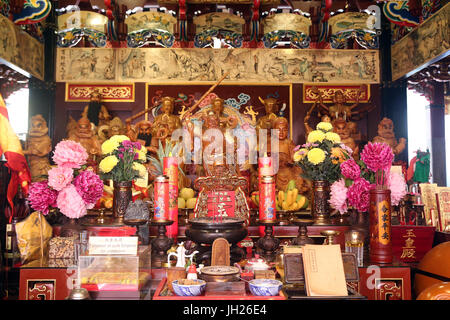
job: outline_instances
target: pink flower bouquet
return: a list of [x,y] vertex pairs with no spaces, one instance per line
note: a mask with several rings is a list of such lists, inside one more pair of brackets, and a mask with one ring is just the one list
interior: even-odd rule
[[86,169],[86,163],[88,155],[85,149],[79,143],[69,140],[64,140],[56,145],[53,157],[54,162],[58,165],[48,171],[48,181],[39,182],[35,182],[31,184],[28,198],[31,208],[45,215],[48,214],[50,208],[55,207],[59,209],[65,216],[74,219],[80,218],[87,214],[87,209],[93,208],[98,199],[102,196],[103,190],[103,183],[99,176],[92,171]]
[[406,184],[405,180],[400,174],[391,172],[390,170],[394,156],[391,149],[387,144],[381,143],[371,143],[369,142],[362,151],[361,156],[361,160],[357,161],[351,158],[341,163],[340,167],[341,179],[334,182],[331,186],[331,192],[329,202],[332,208],[338,210],[341,214],[347,211],[350,206],[362,212],[368,211],[369,205],[369,190],[376,188],[389,188],[391,191],[391,203],[396,206],[406,194]]

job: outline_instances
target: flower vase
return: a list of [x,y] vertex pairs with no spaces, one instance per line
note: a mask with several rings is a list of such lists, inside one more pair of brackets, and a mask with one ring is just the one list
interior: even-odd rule
[[314,225],[331,225],[329,205],[328,201],[330,196],[330,186],[328,181],[318,180],[313,181],[311,201],[311,213],[313,217],[314,221]]
[[370,251],[370,262],[383,264],[392,263],[393,258],[392,253],[391,230],[391,191],[388,189],[380,189],[376,188],[369,191],[369,207]]
[[132,199],[132,181],[114,181],[113,186],[114,186],[113,197],[113,216],[116,220],[116,224],[123,224],[124,216],[129,203]]

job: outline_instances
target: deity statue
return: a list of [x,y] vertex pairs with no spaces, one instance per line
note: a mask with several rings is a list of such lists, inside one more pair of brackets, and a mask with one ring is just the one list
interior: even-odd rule
[[66,126],[66,137],[68,137],[72,135],[76,130],[77,126],[77,121],[71,116],[69,116],[69,119]]
[[152,138],[151,131],[152,123],[147,120],[140,120],[133,128],[130,122],[127,122],[127,131],[126,135],[130,138],[130,140],[135,142],[137,141],[146,147],[148,151],[157,152],[158,145],[156,143],[156,149],[152,148]]
[[204,136],[203,137],[202,147],[203,151],[202,153],[204,162],[204,168],[207,174],[210,175],[212,174],[212,169],[216,163],[218,161],[223,163],[227,162],[227,158],[226,149],[227,140],[234,144],[234,136],[229,136],[224,128],[220,118],[219,113],[212,110],[208,110],[206,117],[203,115],[204,123],[204,130],[215,129],[219,130],[222,134],[222,151],[220,154],[216,148],[213,153],[210,153],[208,146],[214,142],[216,138],[214,135],[212,137]]
[[102,143],[108,139],[115,135],[121,135],[125,133],[125,127],[122,121],[119,117],[114,117],[109,123],[108,125],[103,125],[99,127],[97,132],[101,143]]
[[[238,122],[238,118],[237,120],[234,116],[229,116],[224,113],[224,100],[218,97],[216,97],[211,101],[212,103],[211,108],[210,110],[214,112],[218,118],[220,127],[222,129],[233,129],[237,126]],[[208,111],[201,116],[202,120],[206,122],[205,118],[208,118]]]
[[31,126],[28,133],[28,137],[26,143],[26,147],[23,151],[24,155],[26,155],[30,169],[32,181],[41,181],[46,178],[41,176],[46,176],[51,167],[48,156],[52,149],[51,139],[48,135],[48,129],[46,121],[41,114],[31,117]]
[[110,118],[110,116],[105,106],[101,102],[101,95],[98,90],[94,90],[91,95],[89,104],[85,107],[82,116],[88,119],[92,123],[96,126],[107,125]]
[[[314,103],[308,111],[304,118],[305,136],[305,141],[311,131],[315,130],[314,128],[310,126],[309,122],[311,115],[317,104],[318,103]],[[321,118],[321,122],[326,122],[331,123],[331,119],[329,115],[328,114],[324,114]]]
[[95,156],[101,155],[101,145],[99,140],[92,129],[91,123],[88,118],[83,117],[78,120],[76,129],[67,139],[75,141],[82,145],[86,150],[89,155],[89,159],[91,162],[95,162]]
[[262,99],[260,98],[261,102],[264,104],[265,110],[265,115],[258,119],[256,126],[257,130],[262,129],[268,129],[268,130],[272,129],[272,125],[273,121],[277,119],[277,115],[278,109],[277,100],[273,98]]
[[283,117],[278,117],[273,123],[273,129],[278,130],[279,148],[279,168],[276,177],[276,190],[285,190],[290,180],[296,180],[296,186],[300,193],[304,194],[308,192],[309,188],[308,184],[301,176],[302,171],[300,167],[294,165],[293,159],[295,144],[288,136],[289,129],[288,120]]
[[171,135],[176,129],[181,128],[181,121],[179,116],[173,114],[174,110],[174,103],[175,99],[167,96],[162,98],[161,102],[162,104],[161,108],[162,114],[156,116],[152,125],[151,130],[152,137],[156,137],[163,142],[164,142],[166,138],[170,138]]
[[352,157],[357,161],[359,158],[359,147],[351,136],[351,127],[349,126],[349,122],[347,122],[341,119],[338,119],[333,122],[333,131],[339,135],[342,143],[353,150]]
[[378,126],[378,135],[373,140],[373,142],[386,143],[390,146],[393,151],[394,155],[398,155],[405,149],[406,145],[406,139],[401,137],[398,141],[395,137],[394,129],[394,125],[392,120],[388,118],[383,118]]
[[323,104],[322,96],[320,92],[317,88],[313,88],[314,92],[319,96],[317,101],[320,109],[321,108],[330,116],[332,124],[336,119],[341,119],[347,122],[351,133],[351,137],[355,140],[361,140],[361,135],[357,127],[357,123],[351,120],[352,118],[363,113],[372,111],[375,107],[374,105],[364,108],[358,111],[353,110],[359,105],[361,92],[364,90],[362,85],[358,90],[356,96],[356,102],[351,105],[347,105],[346,99],[342,90],[336,90],[334,94],[333,100],[334,104],[328,107]]
[[333,121],[339,118],[345,121],[350,121],[353,115],[361,113],[357,111],[353,111],[359,104],[360,94],[362,91],[362,87],[357,91],[356,103],[349,105],[346,104],[346,99],[342,91],[343,90],[336,90],[334,94],[333,100],[334,104],[329,107],[323,104],[323,99],[321,93],[317,89],[319,106],[326,110],[326,111]]

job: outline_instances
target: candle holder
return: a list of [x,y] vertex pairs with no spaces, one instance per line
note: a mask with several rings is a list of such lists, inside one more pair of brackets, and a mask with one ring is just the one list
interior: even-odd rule
[[152,239],[151,243],[152,251],[152,267],[162,267],[167,260],[167,251],[172,247],[173,243],[173,239],[168,237],[165,232],[167,232],[166,227],[172,225],[173,221],[169,220],[163,221],[159,221],[151,220],[151,226],[158,226],[158,234],[156,238]]
[[105,214],[105,208],[100,208],[99,211],[98,217],[96,219],[96,223],[100,225],[106,224],[108,220],[108,219]]
[[135,236],[139,237],[138,238],[138,243],[143,243],[143,238],[140,236],[139,231],[139,226],[146,224],[149,221],[146,219],[125,219],[124,222],[124,224],[132,226],[135,226],[136,230],[136,232]]
[[280,243],[279,239],[274,237],[273,232],[273,227],[279,223],[277,221],[267,220],[261,220],[257,223],[265,227],[265,235],[257,240],[256,246],[259,250],[259,254],[265,258],[267,262],[272,262],[275,260],[277,251],[278,251]]
[[321,235],[325,236],[326,238],[323,244],[327,245],[331,245],[335,244],[334,241],[335,237],[341,233],[339,231],[331,230],[323,230],[325,231],[321,231]]
[[298,236],[292,240],[292,245],[304,246],[306,244],[314,244],[314,240],[307,236],[307,226],[313,225],[314,221],[315,220],[309,219],[293,219],[292,222],[295,225],[299,226],[298,232]]

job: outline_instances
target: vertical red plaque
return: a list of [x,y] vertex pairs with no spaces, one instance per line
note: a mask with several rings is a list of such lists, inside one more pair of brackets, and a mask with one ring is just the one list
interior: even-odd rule
[[387,189],[374,189],[369,191],[369,197],[370,241],[370,261],[376,263],[384,264],[391,263],[393,258],[392,251],[392,247],[391,216],[391,191]]

